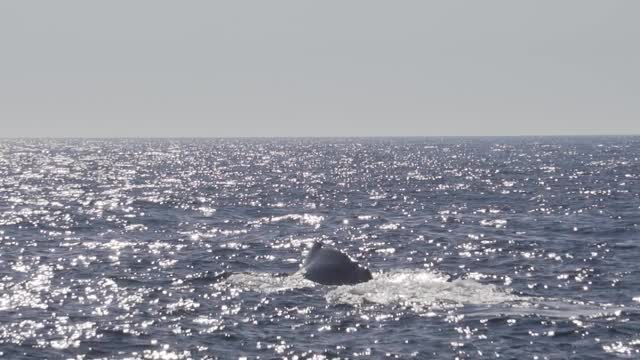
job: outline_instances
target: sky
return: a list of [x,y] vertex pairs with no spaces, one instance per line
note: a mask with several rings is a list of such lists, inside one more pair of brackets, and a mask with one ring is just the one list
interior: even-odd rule
[[459,1],[298,0],[168,1],[161,0],[57,1],[6,0],[0,2],[0,137],[237,137],[306,136],[435,136],[640,134],[640,1],[597,0]]

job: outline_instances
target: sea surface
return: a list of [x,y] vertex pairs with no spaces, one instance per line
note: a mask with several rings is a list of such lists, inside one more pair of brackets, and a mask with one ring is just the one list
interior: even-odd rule
[[[10,359],[241,359],[354,359],[358,358],[475,359],[571,359],[640,358],[640,137],[520,137],[510,138],[209,139],[92,140],[88,139],[0,139],[0,357]],[[315,285],[296,273],[314,240],[339,249],[373,271],[374,280],[352,286]]]

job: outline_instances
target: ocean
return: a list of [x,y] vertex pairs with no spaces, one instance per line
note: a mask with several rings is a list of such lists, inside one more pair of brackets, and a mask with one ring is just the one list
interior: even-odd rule
[[[10,359],[361,359],[375,358],[460,359],[572,359],[640,358],[640,137],[614,137],[171,139],[0,139],[0,357]],[[315,240],[340,250],[371,270],[374,280],[356,285],[324,286],[296,276],[306,253]]]

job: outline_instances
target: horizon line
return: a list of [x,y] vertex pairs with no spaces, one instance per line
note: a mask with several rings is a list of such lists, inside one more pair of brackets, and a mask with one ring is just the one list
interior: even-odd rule
[[561,138],[578,137],[582,138],[591,137],[639,137],[640,133],[635,133],[631,134],[529,134],[507,135],[298,135],[276,136],[245,136],[241,135],[225,136],[157,136],[153,135],[147,136],[128,135],[120,136],[10,136],[6,137],[0,136],[0,140],[54,139],[94,139],[98,140],[121,139],[404,139],[455,138],[525,138],[529,137],[534,138]]

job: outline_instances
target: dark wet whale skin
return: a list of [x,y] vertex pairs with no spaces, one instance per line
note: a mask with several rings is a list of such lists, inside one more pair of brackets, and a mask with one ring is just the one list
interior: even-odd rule
[[372,275],[369,270],[352,261],[347,255],[335,249],[329,248],[324,248],[321,243],[315,242],[306,259],[303,266],[303,274],[306,279],[325,285],[348,285],[366,282],[372,279]]

